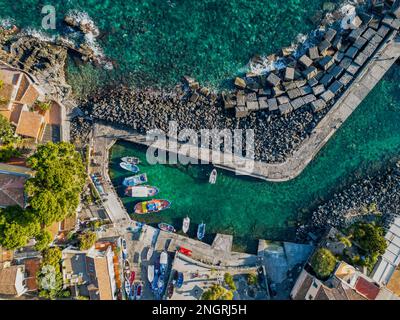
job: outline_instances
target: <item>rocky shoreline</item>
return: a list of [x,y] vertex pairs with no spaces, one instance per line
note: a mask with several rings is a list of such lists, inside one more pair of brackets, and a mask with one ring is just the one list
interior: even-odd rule
[[400,214],[400,161],[396,164],[389,167],[385,172],[379,173],[372,177],[367,177],[359,181],[353,183],[342,191],[336,194],[327,202],[321,205],[312,213],[311,217],[306,224],[300,226],[297,230],[297,240],[305,242],[312,238],[321,236],[328,227],[344,228],[351,223],[360,220],[379,220],[385,225],[389,224],[392,218]]
[[347,23],[351,26],[347,29],[340,28],[337,21],[319,31],[314,40],[318,42],[299,56],[300,51],[284,56],[286,68],[273,70],[263,75],[250,74],[235,80],[236,92],[215,94],[189,77],[185,77],[182,85],[170,91],[148,89],[138,90],[125,87],[102,88],[81,103],[81,107],[85,112],[89,119],[127,126],[143,134],[152,129],[160,129],[167,133],[169,121],[177,121],[179,130],[192,129],[198,132],[202,129],[253,129],[255,134],[255,159],[263,162],[272,164],[285,162],[310,135],[312,131],[349,86],[389,34],[396,32],[400,25],[400,12],[396,12],[396,5],[391,0],[367,8],[361,7]]

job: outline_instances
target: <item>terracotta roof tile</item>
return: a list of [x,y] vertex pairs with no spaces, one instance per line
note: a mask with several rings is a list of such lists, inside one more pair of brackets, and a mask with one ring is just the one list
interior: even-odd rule
[[20,135],[37,139],[39,139],[39,136],[42,130],[42,127],[44,123],[44,117],[36,113],[27,111],[22,111],[21,114],[18,125],[17,126],[16,133]]
[[4,102],[0,103],[0,109],[3,110],[8,110],[10,106],[10,103],[12,99],[13,94],[15,90],[15,86],[11,84],[3,83],[3,85],[0,89],[0,96],[1,100],[4,100]]
[[1,270],[0,271],[0,294],[9,295],[17,295],[18,293],[15,284],[17,274],[19,266],[10,266],[12,267],[5,268]]
[[26,276],[26,285],[29,291],[35,291],[38,289],[38,285],[36,276],[39,270],[40,270],[40,266],[41,260],[38,258],[33,258],[31,259],[27,259],[24,261]]
[[25,207],[25,202],[24,185],[26,181],[26,177],[7,174],[0,174],[0,207],[5,207],[18,205],[21,207]]
[[32,106],[36,101],[39,98],[40,94],[34,85],[30,84],[22,97],[19,101],[24,104],[27,104],[28,106]]
[[375,299],[378,295],[380,290],[378,286],[362,277],[359,277],[356,283],[355,288],[358,292],[366,297],[371,300],[375,300]]

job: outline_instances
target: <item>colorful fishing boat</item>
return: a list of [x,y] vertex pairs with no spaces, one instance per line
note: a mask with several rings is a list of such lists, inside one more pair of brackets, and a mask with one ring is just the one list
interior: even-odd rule
[[190,257],[192,255],[192,251],[186,248],[182,247],[180,247],[179,250],[179,252],[185,255]]
[[131,187],[144,184],[148,182],[147,176],[146,173],[144,173],[142,174],[125,178],[123,182],[123,185],[127,187]]
[[205,232],[206,224],[202,223],[198,226],[197,235],[198,240],[202,240],[204,238],[205,234]]
[[209,183],[211,184],[215,184],[217,180],[217,170],[215,169],[213,169],[210,175],[209,179]]
[[169,208],[171,204],[168,200],[163,200],[155,199],[153,200],[141,202],[136,204],[134,208],[134,213],[139,214],[144,214],[157,213],[164,210]]
[[158,226],[160,230],[171,233],[175,233],[176,231],[174,227],[173,226],[166,223],[159,223]]
[[159,191],[156,187],[148,186],[130,186],[132,187],[127,187],[125,191],[125,195],[126,195],[133,198],[143,198],[152,197],[158,194],[160,192]]
[[189,229],[190,225],[190,219],[188,216],[183,219],[182,230],[185,233],[187,233]]
[[154,265],[149,265],[148,267],[147,274],[148,280],[151,284],[153,282],[154,278],[155,268],[154,270]]
[[152,257],[154,251],[153,247],[150,246],[147,251],[146,257],[148,262],[149,261],[150,261]]
[[133,164],[128,163],[124,162],[121,162],[120,165],[120,167],[126,170],[134,173],[138,173],[140,171],[139,167]]
[[142,298],[143,290],[143,285],[140,281],[135,287],[135,296],[136,300],[140,300]]
[[138,158],[134,157],[124,157],[120,159],[122,160],[120,161],[127,163],[135,165],[140,164],[140,160]]
[[122,253],[123,259],[126,259],[128,255],[127,251],[127,247],[126,240],[122,238],[121,241]]

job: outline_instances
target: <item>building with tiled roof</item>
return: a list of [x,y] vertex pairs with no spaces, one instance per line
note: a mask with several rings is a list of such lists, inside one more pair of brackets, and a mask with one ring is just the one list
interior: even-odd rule
[[0,270],[0,295],[18,297],[25,293],[27,290],[25,283],[25,269],[23,265],[14,265],[16,266],[11,266],[4,268]]
[[26,199],[24,189],[25,183],[30,176],[32,175],[32,171],[28,168],[22,166],[18,166],[0,163],[0,207],[4,208],[10,206],[19,206],[25,209],[26,203]]
[[2,82],[0,89],[0,114],[16,127],[16,133],[24,137],[34,139],[35,142],[59,141],[63,139],[62,130],[62,122],[65,117],[65,109],[59,102],[51,101],[51,106],[50,110],[42,112],[36,108],[37,101],[45,101],[45,95],[41,90],[27,74],[4,64],[0,64],[0,79]]
[[41,259],[39,258],[33,257],[35,258],[29,258],[24,260],[23,263],[25,270],[26,277],[25,279],[27,290],[28,291],[34,291],[38,290],[37,273],[38,273],[40,269]]

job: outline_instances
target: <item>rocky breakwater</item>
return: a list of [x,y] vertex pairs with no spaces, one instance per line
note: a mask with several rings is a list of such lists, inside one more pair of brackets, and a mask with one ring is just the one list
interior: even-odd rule
[[313,213],[308,223],[299,227],[297,231],[297,235],[298,239],[304,241],[308,239],[310,231],[317,236],[323,234],[326,228],[333,227],[339,228],[346,227],[348,224],[361,219],[366,219],[383,218],[384,224],[388,224],[394,216],[400,215],[400,161],[398,163],[384,172],[373,177],[368,177],[360,181],[357,181],[341,192],[334,195],[331,200],[319,206]]
[[286,49],[282,49],[282,56],[276,59],[284,63],[285,67],[265,74],[255,75],[235,79],[236,91],[219,95],[213,94],[193,79],[185,77],[183,86],[170,91],[150,90],[137,90],[124,87],[101,89],[88,99],[82,103],[82,107],[93,120],[102,120],[131,127],[144,134],[149,130],[157,128],[168,132],[168,121],[177,121],[179,130],[187,128],[196,130],[205,129],[253,129],[255,133],[255,159],[270,163],[282,163],[308,138],[312,131],[334,103],[350,85],[385,40],[399,28],[398,2],[382,1],[382,6],[376,1],[372,7],[361,7],[350,16],[324,27],[315,33],[314,44],[306,48],[301,48],[294,53],[288,54]]
[[[120,125],[127,126],[143,134],[152,129],[160,129],[167,133],[169,128],[169,121],[177,122],[178,130],[192,129],[198,132],[202,129],[226,129],[230,130],[239,129],[253,129],[255,134],[255,155],[256,159],[271,163],[283,162],[310,133],[325,112],[314,115],[308,110],[299,110],[286,117],[281,117],[277,114],[259,113],[254,113],[244,118],[237,118],[223,108],[223,103],[221,97],[216,97],[216,101],[200,94],[194,101],[181,86],[169,91],[157,90],[137,90],[122,86],[110,88],[102,88],[81,104],[81,108],[85,113],[85,117],[97,121],[101,120]],[[83,121],[77,117],[74,137],[79,138],[79,123]]]
[[349,12],[342,19],[320,29],[315,32],[313,38],[306,42],[304,46],[293,52],[286,48],[282,50],[281,55],[272,55],[268,58],[270,66],[276,64],[281,66],[268,73],[259,75],[249,74],[245,77],[237,77],[234,82],[236,88],[235,92],[224,94],[224,106],[226,110],[232,110],[238,118],[245,117],[252,112],[266,111],[272,114],[276,113],[284,116],[303,108],[310,108],[312,112],[317,113],[332,106],[346,89],[352,84],[353,79],[357,76],[391,31],[397,32],[400,27],[399,1],[373,1],[371,6],[361,6],[356,9],[350,6]]

